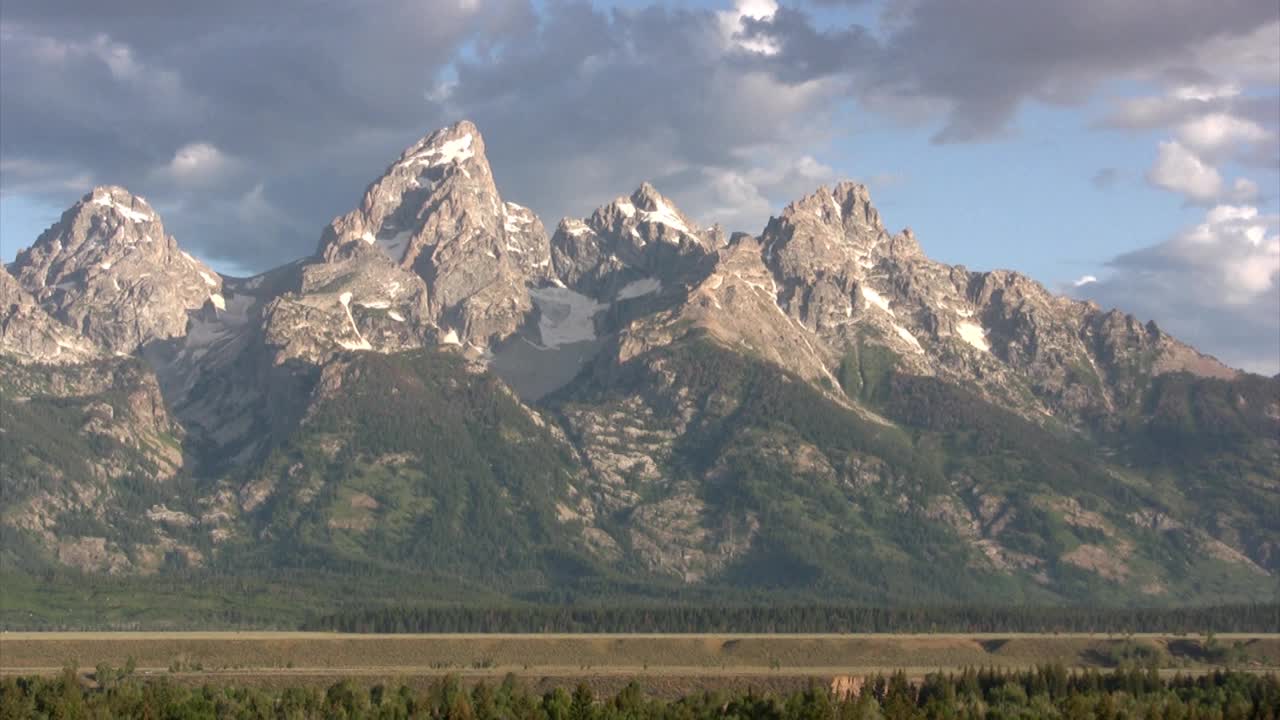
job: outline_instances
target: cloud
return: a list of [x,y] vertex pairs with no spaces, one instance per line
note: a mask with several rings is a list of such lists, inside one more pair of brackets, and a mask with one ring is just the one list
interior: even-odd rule
[[763,226],[763,221],[777,205],[775,198],[793,199],[812,191],[821,185],[834,183],[840,177],[834,169],[807,155],[795,158],[779,153],[769,158],[754,158],[747,169],[706,168],[701,172],[705,182],[699,183],[700,189],[690,189],[685,195],[686,200],[701,210],[698,216],[708,222],[717,222],[732,230],[748,229],[757,233]]
[[[793,83],[779,79],[760,64],[771,62],[750,33],[725,36],[725,14],[658,7],[607,12],[575,4],[554,6],[540,22],[498,44],[481,60],[460,60],[456,65],[456,84],[445,105],[448,115],[472,118],[482,128],[501,191],[512,200],[533,207],[552,225],[562,214],[581,215],[648,179],[695,218],[722,222],[731,230],[759,231],[770,212],[791,198],[780,194],[788,185],[767,180],[787,164],[823,148],[833,132],[832,119],[842,88],[822,78]],[[768,11],[765,5],[744,4],[729,12],[749,29],[752,15]],[[744,204],[731,208],[729,197],[736,197]]]
[[53,162],[18,156],[0,158],[0,197],[20,195],[36,195],[48,193],[59,194],[63,193],[82,194],[94,185],[94,177],[77,166],[59,162]]
[[1232,98],[1241,94],[1241,89],[1237,84],[1231,83],[1211,84],[1206,83],[1202,84],[1192,84],[1175,87],[1170,94],[1175,99],[1181,101],[1210,102],[1224,98]]
[[1098,278],[1093,275],[1083,275],[1072,283],[1073,287],[1078,288],[1094,283],[1098,283]]
[[1178,139],[1183,144],[1201,153],[1216,153],[1240,143],[1258,143],[1266,140],[1272,135],[1255,122],[1222,112],[1217,112],[1200,116],[1182,123],[1177,130]]
[[[991,139],[1006,133],[1018,109],[1029,100],[1053,104],[1079,104],[1100,84],[1122,78],[1146,78],[1177,68],[1184,75],[1207,76],[1240,67],[1251,73],[1264,64],[1259,58],[1269,34],[1256,32],[1260,25],[1276,24],[1275,6],[1268,0],[1231,0],[1210,4],[1192,0],[1114,2],[1110,0],[1081,0],[1065,3],[1054,0],[1020,0],[1016,2],[954,2],[950,0],[899,0],[894,11],[901,19],[886,44],[883,60],[865,82],[885,97],[934,98],[948,107],[946,120],[935,138],[942,143]],[[1243,51],[1235,43],[1246,43],[1256,51]]]
[[[362,189],[401,149],[423,133],[448,121],[424,94],[436,74],[450,63],[465,42],[480,45],[502,37],[529,7],[525,0],[487,0],[484,7],[392,0],[368,4],[319,3],[300,11],[296,5],[235,0],[181,8],[155,0],[116,4],[10,0],[0,14],[0,159],[29,159],[58,169],[62,177],[125,185],[165,209],[166,226],[191,250],[206,257],[223,256],[232,248],[248,253],[237,260],[244,266],[265,267],[313,251],[320,229],[329,218],[350,209]],[[281,238],[238,237],[254,228],[230,227],[200,213],[227,211],[255,178],[263,180],[279,209],[299,222]],[[43,204],[67,206],[79,195],[50,183],[23,182],[21,189]],[[4,193],[17,192],[6,172]],[[198,189],[211,197],[184,197]]]
[[[1028,102],[1077,104],[1114,79],[1157,79],[1179,89],[1162,102],[1177,109],[1161,127],[1219,112],[1269,130],[1278,111],[1244,87],[1275,75],[1271,42],[1280,30],[1272,5],[1262,0],[1134,0],[952,2],[948,0],[887,0],[875,29],[833,18],[837,13],[767,0],[725,0],[710,10],[675,3],[502,0],[306,4],[230,0],[177,7],[161,0],[129,2],[8,0],[0,13],[0,158],[6,164],[3,193],[34,193],[43,204],[68,205],[87,181],[127,185],[163,207],[170,230],[197,253],[261,269],[311,251],[325,222],[355,205],[361,191],[402,148],[427,131],[466,116],[483,128],[503,194],[538,211],[550,225],[562,214],[580,215],[649,179],[696,217],[720,220],[734,229],[758,230],[771,210],[813,188],[795,158],[822,157],[850,111],[881,113],[894,120],[939,125],[938,141],[981,141],[1011,132],[1018,109]],[[280,221],[261,226],[228,222],[249,187],[258,188]],[[1212,165],[1206,134],[1190,128],[1181,145]],[[1257,165],[1274,156],[1274,138],[1258,143]],[[1223,197],[1245,198],[1245,189],[1223,180]],[[858,5],[860,0],[817,0],[816,5]]]
[[1232,189],[1228,194],[1228,198],[1231,202],[1242,203],[1249,203],[1254,202],[1260,197],[1260,190],[1257,183],[1247,178],[1238,178],[1233,182]]
[[1215,168],[1206,164],[1192,152],[1177,141],[1160,142],[1157,159],[1147,175],[1148,182],[1158,187],[1182,194],[1190,201],[1201,203],[1209,203],[1218,199],[1222,192],[1223,182],[1221,175]]
[[734,9],[718,12],[717,16],[726,48],[767,55],[775,55],[780,49],[773,39],[767,36],[753,37],[746,32],[746,22],[752,21],[770,20],[778,10],[778,4],[773,0],[736,0]]
[[194,189],[205,188],[235,179],[242,164],[240,160],[230,157],[211,143],[203,142],[193,142],[182,146],[174,154],[170,162],[157,171],[162,177],[185,189]]
[[1121,307],[1142,317],[1151,317],[1172,334],[1236,366],[1270,375],[1280,370],[1280,217],[1262,214],[1253,206],[1218,205],[1208,210],[1203,221],[1164,242],[1116,257],[1108,263],[1109,274],[1095,282],[1076,284],[1075,294],[1110,307]]

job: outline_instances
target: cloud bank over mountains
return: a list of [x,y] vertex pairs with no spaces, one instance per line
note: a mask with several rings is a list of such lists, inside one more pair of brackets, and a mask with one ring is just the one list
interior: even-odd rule
[[[502,192],[548,219],[580,214],[643,180],[652,180],[701,220],[757,233],[780,202],[858,171],[832,159],[858,116],[924,129],[935,143],[1005,142],[1017,138],[1019,113],[1030,106],[1077,111],[1102,102],[1096,133],[1162,134],[1152,146],[1148,168],[1103,168],[1093,182],[1105,193],[1124,177],[1140,178],[1203,209],[1203,220],[1142,250],[1125,249],[1074,292],[1157,320],[1212,350],[1235,343],[1227,360],[1258,369],[1280,368],[1274,300],[1279,284],[1273,192],[1280,148],[1280,12],[1271,0],[1108,2],[902,0],[792,4],[753,0],[706,5],[468,0],[464,2],[264,3],[236,0],[179,8],[154,0],[115,6],[84,1],[9,0],[0,16],[0,189],[5,197],[65,207],[68,198],[99,182],[126,185],[159,206],[184,243],[221,268],[251,272],[313,251],[321,226],[358,196],[379,162],[429,129],[466,117],[483,127]],[[1243,328],[1237,341],[1222,335],[1223,317]],[[1197,324],[1180,329],[1172,317]]]

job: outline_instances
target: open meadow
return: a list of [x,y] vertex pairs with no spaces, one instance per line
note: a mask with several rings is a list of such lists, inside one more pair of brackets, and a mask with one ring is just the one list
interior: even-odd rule
[[836,686],[875,673],[905,669],[909,675],[971,667],[1022,669],[1057,662],[1069,668],[1157,667],[1166,673],[1200,673],[1223,667],[1260,672],[1280,671],[1280,634],[1165,635],[1017,634],[887,634],[845,635],[659,634],[381,635],[289,632],[175,632],[13,633],[0,635],[0,675],[53,675],[72,663],[90,679],[100,664],[120,668],[132,663],[138,676],[165,677],[185,683],[226,682],[270,686],[327,684],[346,677],[366,682],[427,683],[453,673],[467,682],[498,681],[510,673],[534,687],[570,686],[583,681],[606,693],[635,679],[655,693],[673,696],[708,687],[790,690],[816,680]]

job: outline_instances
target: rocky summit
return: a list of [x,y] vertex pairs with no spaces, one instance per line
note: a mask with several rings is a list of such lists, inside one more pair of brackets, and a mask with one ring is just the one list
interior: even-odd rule
[[847,181],[796,200],[755,235],[704,227],[648,183],[581,218],[562,218],[551,233],[533,211],[500,197],[478,128],[462,121],[410,145],[367,189],[353,210],[322,229],[315,254],[252,278],[223,277],[181,249],[148,202],[119,187],[96,187],[0,271],[0,451],[5,459],[0,519],[8,580],[106,573],[139,587],[179,573],[267,585],[276,577],[373,577],[427,588],[428,599],[739,598],[832,599],[871,603],[1018,602],[1162,605],[1272,598],[1280,565],[1280,381],[1230,369],[1137,317],[1055,294],[1016,271],[973,271],[931,260],[912,231],[888,229],[864,186]]

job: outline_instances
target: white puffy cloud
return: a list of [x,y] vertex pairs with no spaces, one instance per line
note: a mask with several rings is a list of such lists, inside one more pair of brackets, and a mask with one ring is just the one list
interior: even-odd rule
[[1217,205],[1207,211],[1202,221],[1164,242],[1122,255],[1108,263],[1110,273],[1095,282],[1076,283],[1074,294],[1153,319],[1174,335],[1239,367],[1270,375],[1280,371],[1280,216],[1263,214],[1253,205]]
[[811,192],[821,185],[833,183],[840,178],[838,172],[809,155],[793,158],[781,153],[754,158],[755,164],[742,169],[721,167],[702,169],[703,182],[693,185],[681,196],[693,208],[698,208],[697,216],[711,222],[717,222],[731,230],[747,229],[757,233],[775,209],[786,202]]
[[717,12],[717,17],[724,44],[728,48],[766,55],[776,55],[780,49],[779,44],[773,39],[767,36],[748,37],[746,31],[746,20],[771,20],[778,11],[778,6],[775,0],[736,0],[734,9]]
[[1167,245],[1164,251],[1191,265],[1209,268],[1217,275],[1219,291],[1216,296],[1225,304],[1234,305],[1244,304],[1273,286],[1280,271],[1280,235],[1276,234],[1277,216],[1260,216],[1256,207],[1246,206],[1219,205],[1209,210],[1204,221]]
[[1257,143],[1268,139],[1272,135],[1258,123],[1223,112],[1215,112],[1190,119],[1182,123],[1177,130],[1177,137],[1182,144],[1201,153],[1215,153],[1239,143]]
[[193,142],[180,147],[163,170],[166,176],[182,186],[194,187],[211,185],[226,179],[235,173],[240,164],[238,160],[230,157],[212,144],[207,142]]
[[1187,101],[1208,102],[1220,99],[1238,96],[1241,92],[1241,88],[1233,83],[1221,83],[1217,84],[1204,83],[1196,84],[1181,85],[1174,88],[1170,94],[1175,100]]
[[1222,191],[1223,180],[1217,169],[1205,163],[1194,153],[1175,140],[1160,143],[1157,158],[1146,177],[1153,185],[1182,194],[1190,200],[1201,203],[1208,203],[1218,199]]

